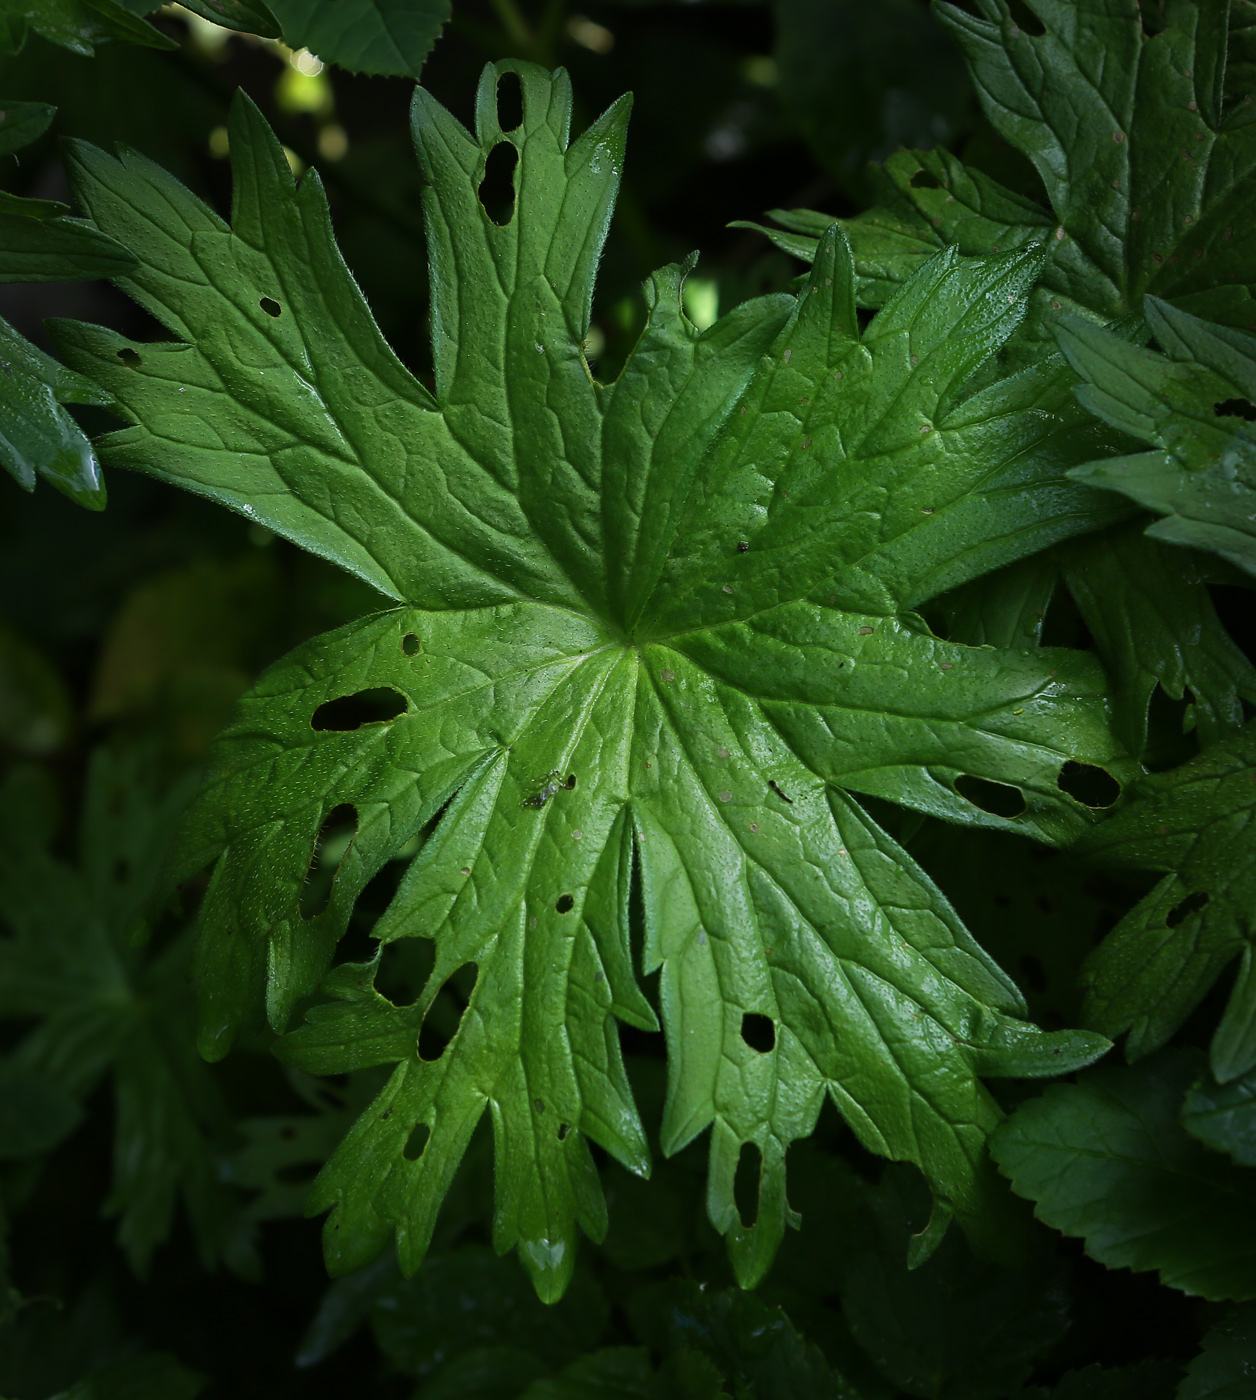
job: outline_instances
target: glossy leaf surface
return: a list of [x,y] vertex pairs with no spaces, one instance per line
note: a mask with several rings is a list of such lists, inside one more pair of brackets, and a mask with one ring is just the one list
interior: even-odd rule
[[[788,1221],[784,1152],[811,1129],[827,1093],[868,1148],[919,1164],[948,1211],[1000,1243],[984,1137],[1000,1116],[978,1076],[1051,1074],[1091,1061],[1107,1043],[1081,1031],[1045,1034],[1025,1021],[1018,991],[964,929],[938,890],[851,795],[872,794],[964,822],[1071,840],[1095,819],[1060,783],[1070,763],[1125,781],[1136,771],[1111,732],[1101,669],[1082,653],[941,642],[911,610],[934,594],[1110,518],[1105,500],[1062,479],[1093,439],[1066,395],[1035,369],[966,397],[963,388],[1017,326],[1039,257],[936,258],[859,334],[849,248],[832,232],[801,294],[746,302],[699,335],[680,309],[684,267],[667,267],[647,283],[647,328],[616,382],[597,384],[583,360],[595,269],[619,177],[628,107],[620,102],[572,142],[567,78],[512,63],[485,71],[474,137],[421,90],[414,106],[433,276],[434,395],[390,353],[335,248],[317,175],[295,184],[279,145],[243,98],[231,116],[235,193],[231,227],[146,160],[75,149],[76,192],[100,227],[140,251],[141,267],[119,282],[178,338],[136,345],[101,329],[63,323],[57,337],[70,362],[113,392],[134,424],[104,440],[109,459],[207,494],[358,574],[401,605],[309,642],[265,673],[218,744],[176,860],[183,874],[213,863],[197,959],[206,1054],[224,1055],[241,1022],[263,1004],[287,1061],[315,1073],[396,1066],[313,1188],[333,1272],[363,1265],[396,1233],[403,1269],[416,1269],[467,1141],[487,1107],[497,1148],[496,1248],[517,1246],[543,1297],[560,1295],[573,1269],[577,1224],[598,1239],[606,1216],[589,1142],[645,1174],[650,1154],[619,1053],[616,1021],[667,1034],[671,1072],[660,1142],[669,1155],[711,1128],[709,1211],[744,1283],[763,1276]],[[386,861],[413,841],[421,846],[375,934],[376,959],[332,966],[355,899]],[[420,937],[434,943],[434,969],[413,1005],[394,1004],[374,984],[391,944]],[[515,151],[514,211],[498,223],[476,197],[490,153]],[[324,908],[302,907],[306,873],[335,821],[347,842]],[[425,1021],[448,983],[467,1001],[442,1048],[422,1051]],[[758,1212],[743,1221],[732,1188],[741,1154],[759,1154]],[[523,84],[523,124],[502,132],[495,88],[509,68]],[[1015,796],[1018,815],[982,805],[983,784]],[[291,1031],[293,1013],[321,988],[324,999]],[[644,946],[632,946],[638,881]]]
[[1127,496],[1162,517],[1146,530],[1151,537],[1214,552],[1250,574],[1256,572],[1256,336],[1201,320],[1151,297],[1144,306],[1147,322],[1166,354],[1132,345],[1114,333],[1070,319],[1056,327],[1058,341],[1084,383],[1076,392],[1083,405],[1121,431],[1152,446],[1152,452],[1097,461],[1074,469],[1074,478]]

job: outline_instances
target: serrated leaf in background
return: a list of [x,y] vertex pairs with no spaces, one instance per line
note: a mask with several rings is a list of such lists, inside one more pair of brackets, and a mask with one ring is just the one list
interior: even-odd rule
[[109,1075],[117,1104],[112,1185],[105,1211],[119,1217],[118,1238],[136,1271],[144,1272],[155,1248],[168,1236],[177,1199],[186,1205],[202,1258],[210,1262],[234,1249],[230,1205],[216,1179],[213,1140],[224,1128],[214,1086],[184,1033],[191,1010],[187,984],[189,939],[177,937],[152,954],[144,952],[142,916],[153,895],[175,820],[187,799],[187,784],[159,795],[143,754],[120,756],[101,750],[91,765],[76,867],[51,855],[52,821],[41,787],[49,781],[40,769],[16,769],[7,776],[0,801],[0,910],[8,931],[0,940],[0,1016],[21,1019],[23,1032],[12,1052],[13,1063],[50,1080],[56,1090],[78,1103]]
[[285,42],[295,48],[305,47],[323,60],[353,72],[418,78],[424,62],[451,13],[450,0],[333,0],[269,0],[270,7],[281,25]]
[[[784,1149],[809,1130],[828,1091],[871,1149],[920,1161],[946,1206],[997,1243],[980,1143],[998,1114],[977,1073],[1048,1074],[1093,1059],[1103,1041],[1028,1027],[1015,989],[971,941],[929,882],[841,789],[871,793],[967,822],[1067,839],[1094,819],[1060,784],[1067,764],[1133,775],[1106,723],[1101,674],[1076,652],[970,649],[934,639],[906,610],[997,565],[1106,520],[1100,497],[1060,487],[1061,470],[1089,440],[1084,418],[1034,370],[966,400],[962,388],[1019,323],[1036,256],[967,261],[943,252],[859,335],[848,249],[831,234],[802,295],[747,302],[700,335],[681,313],[682,265],[647,284],[648,328],[616,383],[598,386],[581,358],[596,262],[619,176],[627,108],[620,102],[569,146],[567,80],[514,62],[486,70],[473,137],[421,90],[414,108],[432,254],[435,398],[390,355],[335,250],[316,175],[296,185],[275,139],[244,100],[231,116],[236,204],[231,228],[144,158],[75,148],[76,190],[101,227],[145,251],[124,287],[184,340],[143,346],[80,324],[56,330],[67,356],[114,391],[135,425],[107,438],[111,460],[202,491],[343,565],[407,605],[312,642],[267,674],[220,745],[178,861],[187,873],[221,856],[205,902],[199,970],[206,1011],[202,1045],[217,1057],[263,989],[277,1030],[325,976],[357,895],[384,863],[442,814],[374,937],[435,939],[437,964],[417,1001],[399,1007],[373,987],[374,963],[341,965],[282,1056],[315,1074],[392,1063],[398,1068],[315,1185],[331,1267],[342,1273],[370,1260],[396,1228],[405,1270],[417,1268],[465,1143],[488,1105],[498,1148],[497,1249],[516,1245],[545,1297],[560,1294],[575,1260],[576,1224],[600,1238],[606,1216],[587,1141],[643,1172],[649,1156],[620,1058],[613,1018],[651,1030],[655,1015],[633,978],[627,913],[635,860],[641,864],[647,974],[656,970],[673,1067],[661,1143],[670,1154],[713,1124],[709,1209],[746,1283],[763,1275],[787,1222]],[[302,909],[303,884],[323,827],[339,810],[351,840],[321,912]],[[466,975],[469,1005],[447,1048],[430,1060],[415,1045],[427,1011],[451,975]],[[492,218],[476,194],[490,157],[515,155],[515,211]],[[731,1186],[745,1150],[761,1161],[757,1217],[740,1218]],[[994,814],[963,791],[967,776],[1020,793],[1022,816]],[[522,83],[523,124],[501,130],[497,83]],[[342,719],[332,703],[357,695],[377,708]],[[746,1017],[773,1022],[771,1044],[753,1045]]]
[[1149,775],[1133,788],[1128,805],[1082,839],[1076,849],[1079,854],[1133,868],[1171,872],[1118,924],[1081,973],[1086,990],[1085,1022],[1114,1037],[1128,1031],[1126,1054],[1132,1060],[1165,1044],[1231,961],[1240,956],[1240,971],[1211,1047],[1212,1070],[1223,1083],[1256,1066],[1256,986],[1249,916],[1256,894],[1256,844],[1252,825],[1256,810],[1256,727],[1250,723],[1238,734],[1215,744],[1196,758],[1169,772]]
[[871,6],[854,0],[777,0],[774,8],[776,31],[775,57],[782,101],[795,116],[817,156],[846,189],[862,190],[866,161],[883,160],[901,146],[928,146],[953,141],[967,120],[974,97],[961,52],[921,0],[884,0]]
[[1251,1395],[1256,1374],[1256,1308],[1249,1306],[1234,1309],[1230,1315],[1212,1327],[1205,1337],[1201,1354],[1189,1365],[1187,1375],[1177,1393],[1177,1400],[1245,1400]]
[[1153,445],[1154,451],[1097,461],[1074,468],[1069,475],[1092,486],[1123,494],[1160,516],[1145,532],[1153,538],[1213,552],[1252,575],[1256,570],[1256,336],[1202,320],[1150,296],[1143,307],[1147,322],[1166,355],[1132,345],[1115,333],[1069,318],[1055,326],[1056,338],[1084,383],[1076,392],[1081,403],[1125,434]]
[[[1042,33],[1021,28],[1005,0],[979,0],[977,15],[944,3],[933,11],[966,52],[985,115],[1004,138],[1033,161],[1046,189],[1044,209],[941,150],[900,152],[886,163],[881,206],[844,223],[854,248],[863,304],[876,306],[940,245],[974,255],[1042,245],[1048,259],[1018,341],[1022,363],[1051,342],[1047,327],[1063,312],[1111,322],[1136,311],[1149,293],[1229,324],[1256,329],[1252,268],[1256,265],[1256,123],[1250,65],[1240,64],[1226,82],[1228,4],[1179,0],[1169,4],[1158,33],[1144,31],[1137,0],[1083,0],[1067,5],[1025,0]],[[790,210],[779,245],[803,257],[826,216]]]
[[1210,1148],[1226,1153],[1242,1166],[1256,1166],[1256,1071],[1249,1072],[1224,1084],[1218,1084],[1211,1074],[1205,1074],[1187,1095],[1182,1114],[1183,1124],[1190,1133]]
[[974,1257],[957,1231],[951,1231],[921,1248],[929,1234],[938,1235],[930,1196],[916,1171],[898,1165],[888,1168],[875,1188],[846,1171],[844,1188],[832,1195],[822,1228],[833,1233],[838,1246],[829,1264],[841,1301],[842,1317],[880,1375],[897,1391],[928,1400],[1001,1400],[1028,1378],[1036,1360],[1047,1354],[1068,1328],[1068,1297],[1064,1268],[1051,1257],[1045,1238],[1038,1238],[1019,1269],[1008,1269]]
[[1057,1230],[1083,1239],[1088,1254],[1109,1268],[1157,1269],[1164,1284],[1212,1300],[1245,1300],[1256,1296],[1256,1205],[1249,1172],[1202,1146],[1182,1128],[1179,1117],[1183,1098],[1202,1069],[1205,1058],[1197,1051],[1167,1051],[1129,1067],[1102,1067],[1083,1074],[1075,1084],[1051,1085],[1041,1097],[1022,1104],[992,1136],[991,1153],[1017,1193],[1033,1201],[1037,1217]]
[[817,1346],[803,1338],[780,1308],[769,1306],[754,1295],[734,1289],[710,1289],[691,1280],[675,1279],[639,1288],[628,1300],[627,1308],[635,1333],[668,1360],[665,1367],[684,1400],[718,1400],[722,1392],[707,1388],[713,1378],[706,1364],[727,1383],[728,1395],[761,1397],[765,1400],[812,1400],[859,1400],[856,1390],[831,1366]]

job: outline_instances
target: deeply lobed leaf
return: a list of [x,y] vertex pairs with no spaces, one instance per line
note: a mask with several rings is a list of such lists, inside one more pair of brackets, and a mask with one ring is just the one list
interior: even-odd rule
[[[315,1184],[310,1209],[329,1210],[326,1251],[335,1272],[362,1265],[395,1233],[405,1270],[422,1260],[444,1192],[486,1107],[497,1144],[496,1248],[516,1246],[544,1298],[560,1295],[573,1269],[577,1225],[599,1238],[606,1216],[589,1141],[645,1173],[649,1149],[620,1056],[616,1020],[651,1030],[657,1013],[634,968],[635,885],[671,1068],[660,1141],[669,1153],[712,1128],[709,1209],[744,1284],[761,1278],[789,1221],[783,1158],[829,1095],[868,1148],[920,1164],[946,1211],[998,1244],[997,1195],[983,1143],[1000,1114],[980,1074],[1050,1074],[1088,1062],[1107,1046],[1099,1036],[1029,1026],[1020,996],[916,865],[850,795],[872,793],[959,821],[1071,840],[1094,816],[1060,786],[1070,763],[1126,780],[1136,771],[1111,731],[1101,669],[1078,652],[965,646],[936,638],[911,610],[935,593],[1114,517],[1106,499],[1062,480],[1093,438],[1056,383],[1037,368],[964,394],[1021,319],[1039,256],[937,257],[859,334],[850,249],[831,232],[800,295],[747,302],[700,335],[681,311],[682,266],[647,283],[648,325],[618,380],[598,385],[583,360],[596,265],[619,178],[627,105],[620,102],[572,142],[567,78],[513,62],[485,70],[473,136],[422,91],[414,107],[432,263],[435,395],[426,392],[388,351],[334,245],[317,176],[295,184],[279,146],[245,98],[231,115],[236,191],[231,227],[142,157],[75,150],[77,192],[100,227],[142,251],[125,287],[179,338],[141,346],[99,329],[63,323],[57,337],[71,363],[110,389],[135,423],[104,441],[109,458],[210,495],[366,578],[402,604],[306,644],[266,673],[218,744],[177,858],[183,874],[214,862],[197,952],[205,1052],[217,1057],[255,1006],[282,1032],[283,1058],[315,1073],[396,1066]],[[332,965],[356,897],[388,859],[419,845],[376,936],[374,961]],[[391,944],[430,939],[435,963],[410,1005],[384,997],[374,980]],[[303,886],[327,824],[346,809],[350,838],[323,910],[303,909]],[[475,195],[490,153],[503,144],[517,153],[514,214],[496,224]],[[427,1016],[459,986],[469,1000],[443,1052],[421,1052]],[[732,1180],[743,1150],[761,1160],[756,1218],[738,1216]],[[503,132],[494,94],[510,70],[523,86],[523,123]],[[1017,797],[1019,817],[986,810],[982,783]],[[356,697],[388,708],[337,720],[336,703]],[[771,1043],[753,1043],[754,1017],[771,1021]]]

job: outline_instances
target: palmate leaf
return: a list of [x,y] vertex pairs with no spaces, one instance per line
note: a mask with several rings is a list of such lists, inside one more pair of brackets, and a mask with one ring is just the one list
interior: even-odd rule
[[1153,538],[1212,551],[1253,575],[1256,567],[1256,336],[1202,320],[1150,296],[1144,305],[1147,323],[1166,354],[1132,345],[1113,332],[1069,318],[1055,328],[1060,345],[1084,383],[1076,392],[1082,403],[1106,422],[1154,447],[1149,452],[1100,460],[1074,468],[1075,479],[1125,495],[1162,517],[1146,529]]
[[[644,1174],[650,1158],[618,1049],[615,1021],[653,1030],[657,1016],[634,975],[632,884],[640,878],[644,973],[655,973],[671,1072],[660,1139],[669,1154],[711,1127],[710,1212],[745,1283],[766,1270],[787,1221],[784,1151],[811,1128],[827,1092],[868,1148],[920,1164],[946,1211],[998,1241],[983,1139],[1000,1115],[977,1076],[1063,1071],[1102,1052],[1100,1037],[1027,1025],[1017,990],[965,931],[938,891],[850,795],[868,792],[963,822],[1071,839],[1093,819],[1058,783],[1066,762],[1133,773],[1110,731],[1100,668],[1079,652],[971,648],[938,640],[910,610],[932,594],[1105,520],[1105,498],[1062,479],[1088,439],[1036,370],[965,399],[959,390],[1019,322],[1037,255],[969,261],[944,252],[859,335],[848,246],[831,233],[802,294],[746,302],[700,336],[680,311],[681,266],[647,283],[647,329],[615,384],[597,385],[582,359],[595,271],[619,176],[628,106],[621,101],[570,144],[568,79],[514,62],[485,70],[473,137],[421,90],[414,110],[432,264],[435,396],[390,354],[334,246],[317,175],[295,184],[279,145],[244,97],[231,114],[235,188],[231,228],[149,161],[78,147],[71,157],[77,191],[99,226],[140,251],[141,266],[121,282],[178,340],[137,346],[99,328],[62,324],[57,340],[72,364],[113,391],[135,424],[104,440],[109,459],[212,496],[364,577],[401,605],[311,641],[267,672],[218,743],[177,859],[184,874],[214,862],[198,953],[205,1053],[225,1054],[240,1022],[259,1003],[280,1031],[323,981],[326,1000],[279,1043],[285,1059],[316,1074],[395,1064],[387,1085],[327,1165],[312,1193],[334,1272],[362,1265],[396,1232],[404,1270],[422,1260],[440,1203],[478,1119],[490,1108],[497,1147],[496,1247],[519,1249],[543,1297],[560,1294],[573,1266],[577,1222],[598,1238],[606,1219],[589,1140]],[[434,970],[413,1005],[395,1005],[373,987],[376,962],[328,969],[358,893],[414,837],[424,840],[374,937],[434,940]],[[347,803],[356,823],[324,911],[303,917],[302,888],[324,822]],[[475,974],[467,1011],[443,1055],[422,1058],[418,1032],[445,983]],[[514,215],[495,225],[476,198],[488,155],[502,142],[518,154]],[[757,1220],[741,1222],[731,1187],[743,1144],[762,1155]],[[503,133],[494,94],[508,70],[523,84],[523,124]],[[354,727],[328,701],[389,698],[388,717]],[[999,783],[1025,810],[1001,818],[969,798]],[[770,1049],[743,1034],[746,1016],[772,1019]]]
[[[1006,0],[977,0],[978,15],[942,2],[934,10],[966,52],[985,114],[1001,136],[1031,159],[1043,181],[1046,207],[1006,189],[944,150],[900,152],[885,164],[881,205],[843,224],[853,244],[862,302],[875,307],[943,245],[974,255],[1043,245],[1047,261],[1020,338],[1027,357],[1050,342],[1047,325],[1067,311],[1110,322],[1136,311],[1149,292],[1228,325],[1256,328],[1253,283],[1256,250],[1256,113],[1251,70],[1241,66],[1227,83],[1228,0],[1168,0],[1159,33],[1146,32],[1138,0],[1025,0],[1045,31],[1035,35],[1019,28]],[[808,258],[827,216],[805,211],[773,211],[786,233],[773,235],[786,251]]]
[[1239,975],[1211,1047],[1212,1070],[1223,1084],[1256,1067],[1256,970],[1252,968],[1251,911],[1256,895],[1256,726],[1250,723],[1237,735],[1216,743],[1196,758],[1170,772],[1148,776],[1137,785],[1128,805],[1086,836],[1077,847],[1081,853],[1135,868],[1169,872],[1118,925],[1084,967],[1088,1023],[1112,1037],[1128,1031],[1127,1053],[1132,1060],[1164,1044],[1230,963],[1241,954]]

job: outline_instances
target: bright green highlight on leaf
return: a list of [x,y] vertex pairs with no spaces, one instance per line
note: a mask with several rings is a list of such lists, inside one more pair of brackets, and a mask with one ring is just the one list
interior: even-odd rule
[[[966,397],[964,388],[1018,325],[1041,257],[1035,252],[971,261],[948,251],[928,262],[860,335],[849,246],[831,231],[800,294],[745,302],[700,334],[682,313],[683,266],[663,269],[647,285],[648,325],[617,381],[597,384],[583,359],[596,267],[621,172],[628,104],[621,100],[572,142],[567,76],[512,62],[485,70],[473,136],[421,89],[413,107],[431,258],[436,393],[423,389],[386,347],[334,245],[317,174],[295,183],[279,146],[247,98],[231,114],[235,193],[230,227],[143,157],[74,148],[76,193],[102,229],[140,251],[140,267],[118,281],[177,337],[149,345],[76,323],[57,329],[66,359],[112,391],[134,424],[104,440],[109,459],[211,496],[365,578],[401,605],[309,642],[266,673],[217,745],[176,862],[183,874],[213,863],[197,959],[206,1054],[220,1056],[255,1007],[281,1032],[321,986],[323,998],[278,1045],[282,1058],[313,1073],[396,1067],[313,1187],[333,1272],[360,1267],[396,1236],[403,1270],[419,1266],[447,1186],[486,1107],[497,1146],[496,1248],[517,1247],[543,1298],[559,1297],[574,1265],[578,1226],[600,1239],[607,1217],[589,1141],[644,1175],[650,1152],[620,1055],[616,1021],[665,1032],[671,1064],[660,1143],[669,1154],[711,1128],[708,1208],[746,1285],[765,1273],[788,1222],[785,1149],[812,1129],[826,1093],[868,1149],[919,1164],[946,1211],[997,1245],[1005,1240],[984,1138],[1001,1116],[978,1076],[1054,1074],[1089,1062],[1107,1046],[1100,1036],[1028,1025],[1017,989],[968,934],[937,889],[850,795],[869,793],[963,822],[1071,840],[1095,818],[1060,786],[1067,764],[1105,771],[1113,790],[1137,771],[1110,730],[1101,669],[1079,652],[969,647],[937,639],[911,610],[939,592],[1111,518],[1110,499],[1063,480],[1093,440],[1071,400],[1035,367]],[[377,960],[332,967],[355,900],[375,872],[411,842],[421,846],[375,933]],[[373,987],[378,960],[411,937],[433,941],[435,968],[414,1005],[396,1006]],[[303,887],[329,817],[350,835],[324,908],[302,907]],[[419,1054],[424,1017],[451,978],[470,998],[443,1051]],[[515,161],[514,210],[491,219],[476,194],[493,151]],[[732,1184],[743,1151],[760,1161],[757,1213],[741,1220]],[[522,84],[523,123],[503,132],[495,99],[500,80]],[[656,1001],[638,982],[658,973]]]

